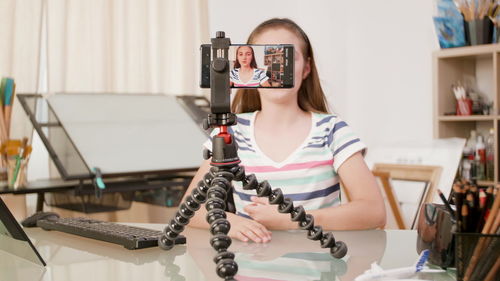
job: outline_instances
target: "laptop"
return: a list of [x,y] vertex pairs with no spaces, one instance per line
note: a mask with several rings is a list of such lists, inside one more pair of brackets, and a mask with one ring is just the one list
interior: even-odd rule
[[45,262],[24,231],[5,204],[0,196],[0,255],[2,250],[3,251],[19,257],[41,266],[46,266]]

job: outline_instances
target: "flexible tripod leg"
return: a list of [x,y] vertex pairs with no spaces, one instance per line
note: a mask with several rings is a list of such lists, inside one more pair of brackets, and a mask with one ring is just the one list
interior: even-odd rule
[[159,237],[158,243],[159,247],[165,250],[171,250],[175,244],[175,240],[184,229],[194,215],[195,213],[206,200],[207,193],[213,176],[208,172],[201,181],[197,184],[197,188],[193,190],[191,194],[187,197],[183,203],[181,203],[174,217],[166,227],[164,228],[163,235]]
[[[330,248],[330,254],[336,258],[343,258],[347,252],[347,246],[342,241],[336,241],[331,231],[325,234],[320,226],[315,226],[313,216],[306,213],[302,206],[294,207],[292,200],[284,197],[280,188],[272,189],[267,180],[259,183],[254,174],[246,176],[243,167],[239,166],[240,160],[237,154],[237,146],[233,139],[233,135],[226,132],[227,128],[223,125],[220,134],[212,138],[213,153],[205,149],[204,159],[212,158],[212,167],[192,192],[180,206],[174,217],[165,228],[163,235],[159,238],[158,243],[161,248],[168,250],[174,246],[176,239],[202,204],[206,202],[207,215],[206,219],[210,226],[210,231],[213,235],[210,241],[211,246],[216,250],[217,254],[214,259],[217,274],[226,280],[233,280],[238,270],[238,266],[234,260],[235,255],[227,250],[231,244],[231,238],[227,235],[230,229],[230,225],[225,212],[227,195],[232,189],[232,180],[241,181],[244,189],[249,190],[255,189],[259,197],[267,196],[271,204],[278,205],[278,211],[282,213],[290,213],[292,221],[298,222],[300,228],[308,231],[307,237],[312,240],[319,240],[322,248]],[[235,116],[224,116],[223,121],[229,125],[234,124]]]
[[201,205],[206,202],[207,215],[206,219],[210,226],[210,231],[213,236],[210,241],[211,246],[219,253],[214,257],[217,275],[226,280],[233,280],[238,270],[238,266],[234,260],[235,256],[232,252],[227,251],[232,241],[228,234],[230,227],[225,211],[227,194],[232,188],[231,180],[242,181],[244,190],[256,190],[257,196],[262,197],[267,196],[270,204],[278,205],[278,212],[283,213],[290,213],[292,221],[298,222],[300,229],[308,231],[307,238],[313,240],[319,240],[322,248],[330,248],[330,254],[334,257],[339,259],[345,256],[348,248],[344,242],[335,240],[334,235],[330,232],[324,233],[322,227],[314,225],[314,218],[311,214],[307,214],[302,206],[295,207],[292,200],[284,197],[280,188],[272,189],[267,180],[259,183],[253,174],[246,176],[243,167],[236,165],[221,167],[212,167],[193,191],[180,206],[175,216],[165,228],[164,233],[159,239],[159,246],[166,250],[172,249],[175,240],[189,222]]
[[292,221],[298,222],[299,228],[308,231],[307,238],[313,240],[319,240],[322,248],[330,248],[330,254],[334,257],[339,259],[345,256],[347,252],[347,247],[345,243],[341,241],[336,241],[333,234],[329,232],[324,233],[322,227],[314,225],[314,218],[311,214],[307,214],[301,205],[294,207],[292,200],[284,197],[281,188],[272,189],[269,183],[266,181],[259,183],[253,174],[246,176],[245,175],[243,167],[240,167],[239,176],[234,179],[243,182],[243,189],[248,190],[256,189],[257,196],[262,197],[267,196],[270,204],[278,205],[278,211],[281,213],[290,213]]
[[227,167],[215,168],[210,169],[214,172],[214,176],[207,194],[207,201],[205,205],[208,212],[207,213],[206,219],[210,226],[210,231],[212,235],[210,242],[211,246],[217,251],[217,255],[213,259],[216,264],[216,271],[218,275],[226,280],[234,280],[233,278],[236,274],[238,270],[238,266],[234,260],[235,256],[234,253],[227,251],[232,242],[231,238],[227,235],[230,229],[230,224],[226,217],[225,211],[226,205],[227,193],[232,191],[232,184],[231,182],[234,177]]
[[165,227],[163,235],[159,239],[159,246],[165,250],[169,250],[174,246],[174,242],[177,237],[184,229],[201,205],[206,202],[205,206],[208,212],[206,217],[207,221],[210,225],[210,231],[213,236],[210,241],[211,246],[218,252],[214,259],[216,266],[216,271],[218,275],[226,280],[232,280],[238,269],[236,262],[234,260],[235,255],[227,250],[231,244],[231,238],[227,235],[230,229],[230,224],[224,211],[226,204],[227,192],[232,189],[231,181],[234,177],[229,168],[220,167],[222,168],[212,167],[193,191],[180,206],[176,214],[169,224]]

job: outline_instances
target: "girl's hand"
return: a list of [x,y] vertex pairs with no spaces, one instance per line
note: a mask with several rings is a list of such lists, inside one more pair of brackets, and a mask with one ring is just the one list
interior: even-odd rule
[[297,228],[295,223],[290,220],[290,214],[285,214],[279,213],[277,209],[277,205],[270,205],[267,198],[263,197],[252,196],[251,199],[253,203],[248,205],[244,207],[245,212],[246,212],[256,221],[262,224],[270,229],[282,230],[286,230],[293,229]]
[[256,221],[239,216],[236,215],[232,217],[230,222],[231,226],[230,230],[228,234],[231,238],[235,238],[244,242],[251,240],[257,243],[268,243],[271,239],[271,233],[265,226],[260,223]]

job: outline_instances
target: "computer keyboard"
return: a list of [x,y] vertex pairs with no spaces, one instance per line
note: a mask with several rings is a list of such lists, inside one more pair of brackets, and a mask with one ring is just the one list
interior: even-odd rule
[[[163,232],[149,229],[102,221],[86,218],[54,218],[52,219],[42,219],[37,221],[37,226],[45,230],[55,230],[94,239],[122,245],[128,249],[138,249],[157,246],[158,244],[158,238]],[[186,240],[184,236],[180,235],[175,242],[175,244],[185,244]]]

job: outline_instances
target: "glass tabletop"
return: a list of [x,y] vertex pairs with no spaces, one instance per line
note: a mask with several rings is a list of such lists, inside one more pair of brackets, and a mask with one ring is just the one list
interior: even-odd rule
[[[9,280],[42,280],[46,281],[69,280],[118,280],[122,281],[133,280],[222,280],[216,276],[213,258],[216,251],[209,245],[210,233],[206,230],[187,228],[183,233],[187,238],[188,244],[176,246],[171,251],[164,251],[156,247],[131,251],[117,245],[63,233],[32,228],[26,231],[48,264],[47,269],[39,274],[39,279],[34,278],[24,279],[22,273],[33,268],[28,269],[3,258],[0,261],[1,272],[7,272]],[[266,244],[246,243],[234,240],[229,250],[235,253],[239,269],[236,279],[241,281],[258,280],[352,280],[371,267],[371,263],[376,262],[384,269],[412,266],[418,257],[416,249],[416,231],[384,230],[372,230],[368,231],[335,231],[335,239],[343,241],[349,246],[348,254],[342,259],[331,258],[328,249],[322,249],[317,241],[308,240],[304,231],[273,231],[272,241]],[[424,279],[441,280],[455,280],[452,274],[443,273],[430,276],[419,276]],[[165,226],[160,224],[132,224],[138,226],[161,230]],[[17,270],[12,270],[13,265]]]

